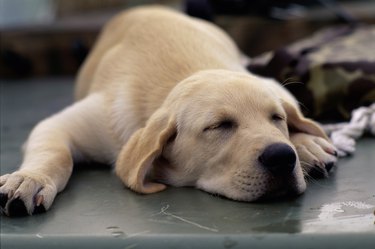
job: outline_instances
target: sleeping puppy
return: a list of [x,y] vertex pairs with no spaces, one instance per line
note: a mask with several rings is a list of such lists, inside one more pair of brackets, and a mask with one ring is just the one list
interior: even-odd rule
[[207,22],[188,17],[160,7],[142,7],[119,14],[106,25],[97,43],[78,74],[76,89],[76,102],[62,111],[42,121],[33,129],[24,147],[24,159],[19,171],[0,177],[0,194],[3,213],[10,216],[32,214],[49,209],[57,193],[63,190],[71,176],[73,165],[77,161],[88,160],[109,164],[115,163],[115,172],[125,185],[138,193],[149,194],[164,190],[168,186],[191,186],[235,200],[250,201],[287,194],[299,195],[306,189],[305,176],[312,170],[319,170],[324,176],[336,161],[335,149],[322,130],[315,122],[303,117],[294,98],[276,82],[249,74],[241,63],[241,54],[231,39],[218,28]]

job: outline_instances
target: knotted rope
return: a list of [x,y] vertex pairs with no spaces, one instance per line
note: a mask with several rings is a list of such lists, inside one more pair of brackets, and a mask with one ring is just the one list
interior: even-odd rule
[[366,132],[368,132],[374,136],[375,136],[375,103],[368,107],[361,107],[356,109],[352,112],[352,116],[350,122],[341,123],[333,124],[326,124],[322,126],[325,131],[330,137],[333,143],[336,147],[338,151],[338,155],[341,157],[345,157],[354,153],[356,144],[356,140],[362,136]]

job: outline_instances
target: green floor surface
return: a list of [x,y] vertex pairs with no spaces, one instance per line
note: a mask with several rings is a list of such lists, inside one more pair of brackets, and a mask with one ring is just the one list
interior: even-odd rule
[[[296,199],[267,203],[245,203],[232,201],[190,188],[168,188],[165,192],[149,195],[139,195],[125,189],[110,169],[103,167],[83,167],[76,169],[65,191],[58,195],[50,211],[46,213],[30,217],[16,218],[1,217],[1,249],[14,248],[189,248],[357,248],[375,248],[375,138],[365,138],[360,140],[355,155],[349,158],[341,159],[338,166],[328,179],[310,181],[305,194]],[[71,103],[72,79],[43,79],[45,80],[1,82],[1,175],[15,170],[21,160],[20,148],[30,130],[37,121]]]

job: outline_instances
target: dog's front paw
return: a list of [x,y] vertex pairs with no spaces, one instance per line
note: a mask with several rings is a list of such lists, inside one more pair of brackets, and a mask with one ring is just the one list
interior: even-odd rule
[[308,176],[316,178],[321,177],[327,177],[329,172],[335,165],[337,161],[337,152],[335,147],[325,139],[315,136],[303,133],[294,133],[296,134],[291,134],[290,138],[292,142],[296,148],[301,165],[305,176]]
[[4,175],[0,177],[0,199],[1,213],[10,216],[24,216],[44,212],[49,209],[57,193],[57,190],[55,185],[49,177],[41,174],[19,171],[15,172],[15,173]]

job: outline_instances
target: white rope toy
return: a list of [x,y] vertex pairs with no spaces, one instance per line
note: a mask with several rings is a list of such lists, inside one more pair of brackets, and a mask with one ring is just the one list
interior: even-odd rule
[[356,140],[360,137],[366,132],[368,132],[375,136],[375,102],[371,106],[367,107],[361,107],[356,109],[352,112],[352,116],[350,122],[343,123],[322,125],[322,126],[325,131],[330,137],[333,143],[336,147],[338,152],[338,156],[343,157],[350,155],[355,151]]

